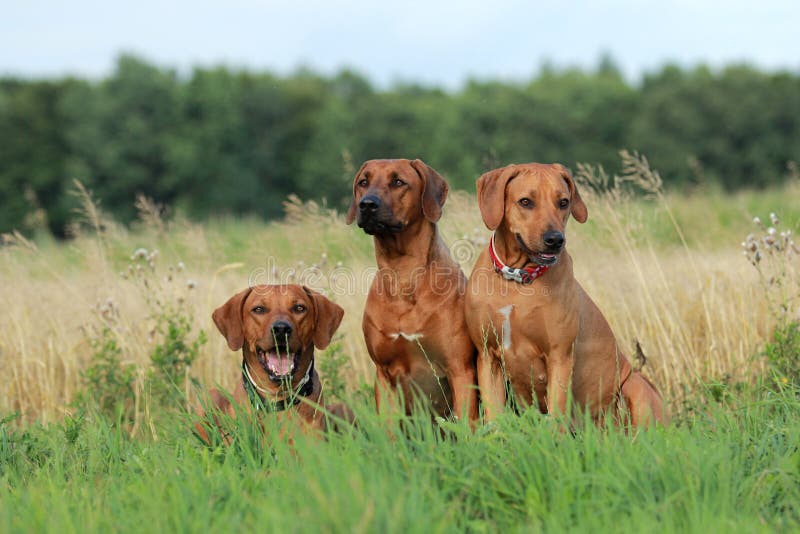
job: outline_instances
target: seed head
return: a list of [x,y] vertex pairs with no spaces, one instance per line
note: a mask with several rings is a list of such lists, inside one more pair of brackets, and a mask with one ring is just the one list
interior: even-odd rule
[[143,248],[137,248],[133,253],[130,260],[134,261],[139,259],[143,259],[148,257],[148,253],[147,249]]

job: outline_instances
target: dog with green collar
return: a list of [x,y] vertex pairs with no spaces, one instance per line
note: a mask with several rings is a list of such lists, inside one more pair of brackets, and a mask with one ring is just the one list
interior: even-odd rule
[[213,312],[212,319],[232,351],[242,352],[241,377],[231,395],[216,389],[209,390],[210,410],[198,409],[200,420],[194,425],[199,436],[205,443],[211,443],[209,432],[218,429],[227,443],[231,437],[220,426],[220,414],[234,419],[239,411],[269,414],[277,419],[276,424],[292,421],[303,431],[327,431],[330,421],[354,422],[352,412],[342,404],[325,407],[320,379],[315,370],[315,349],[323,349],[328,346],[344,315],[345,310],[321,294],[301,285],[258,285],[238,292]]

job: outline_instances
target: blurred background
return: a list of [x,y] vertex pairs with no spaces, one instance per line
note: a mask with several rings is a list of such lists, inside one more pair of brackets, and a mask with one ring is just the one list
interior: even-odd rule
[[106,212],[122,223],[135,218],[134,197],[142,194],[194,220],[233,214],[273,219],[283,214],[282,202],[292,193],[340,209],[346,206],[352,174],[364,159],[383,157],[420,157],[443,173],[455,188],[471,190],[480,172],[510,162],[536,161],[601,164],[612,173],[619,169],[618,151],[625,148],[645,154],[671,190],[762,188],[783,183],[800,157],[800,64],[796,38],[797,2],[770,0],[756,4],[740,1],[479,2],[463,1],[384,3],[306,1],[156,2],[152,0],[128,3],[75,0],[71,2],[6,2],[0,22],[0,232],[43,230],[63,237],[78,201],[71,193],[76,178],[92,190]]

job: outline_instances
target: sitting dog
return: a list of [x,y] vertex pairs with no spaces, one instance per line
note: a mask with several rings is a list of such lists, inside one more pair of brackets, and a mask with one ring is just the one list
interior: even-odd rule
[[[212,319],[232,351],[242,351],[242,365],[241,378],[231,397],[213,388],[209,393],[211,404],[217,411],[234,418],[238,409],[274,412],[280,419],[293,418],[299,420],[305,429],[324,431],[328,428],[325,411],[347,422],[353,422],[352,413],[344,405],[334,405],[322,410],[323,400],[320,380],[314,366],[314,348],[323,349],[328,346],[343,317],[343,309],[322,295],[303,286],[295,285],[260,285],[240,291],[212,313]],[[203,441],[210,443],[205,424],[198,422],[195,427]],[[207,420],[202,410],[198,414]]]
[[375,254],[379,270],[372,284],[365,307],[362,325],[368,351],[376,367],[375,397],[378,411],[394,411],[399,390],[403,396],[407,414],[417,399],[429,403],[434,412],[445,417],[451,414],[474,421],[477,416],[474,358],[475,352],[464,321],[464,294],[466,278],[439,235],[437,226],[448,191],[447,183],[436,171],[420,160],[368,160],[356,173],[353,184],[353,199],[347,215],[347,225],[357,219],[359,227],[374,237]]
[[478,384],[487,419],[492,420],[505,404],[507,383],[511,387],[517,401],[525,406],[536,400],[541,412],[565,414],[569,391],[579,408],[587,410],[598,424],[617,404],[620,397],[627,405],[633,426],[666,421],[662,398],[651,382],[633,369],[618,346],[611,328],[600,311],[573,276],[572,260],[565,248],[565,228],[570,214],[580,223],[586,222],[588,212],[569,171],[561,165],[531,164],[511,165],[488,172],[477,180],[478,201],[483,221],[494,233],[489,244],[477,261],[469,281],[465,312],[471,338],[478,348]]

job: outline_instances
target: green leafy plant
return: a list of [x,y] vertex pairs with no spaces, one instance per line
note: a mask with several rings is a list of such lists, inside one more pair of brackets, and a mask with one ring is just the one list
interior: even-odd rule
[[83,387],[76,397],[75,405],[81,409],[88,409],[95,410],[105,416],[127,420],[132,420],[133,416],[135,393],[133,385],[136,372],[135,365],[123,363],[122,358],[123,353],[113,329],[109,325],[104,325],[97,336],[89,340],[93,350],[90,364],[82,374]]
[[194,332],[192,307],[186,304],[186,292],[196,288],[196,282],[189,280],[182,289],[177,286],[178,273],[186,269],[182,263],[167,268],[166,275],[162,275],[157,268],[158,249],[149,251],[143,248],[134,251],[127,274],[139,287],[149,309],[148,319],[153,325],[149,337],[153,343],[150,353],[150,366],[147,372],[145,385],[150,393],[151,402],[162,408],[179,408],[185,404],[190,384],[197,383],[190,373],[191,367],[208,338],[204,330]]
[[[206,333],[202,330],[194,337],[192,332],[191,317],[187,314],[164,309],[157,312],[156,320],[157,324],[156,329],[161,339],[153,348],[151,355],[152,366],[148,374],[148,381],[154,394],[162,405],[179,404],[186,399],[185,390],[181,386],[186,380],[192,364],[196,359],[200,349],[207,341]],[[197,382],[189,376],[190,381]]]
[[326,401],[335,400],[339,401],[343,399],[347,392],[347,373],[350,367],[348,355],[344,353],[343,347],[340,342],[334,341],[325,351],[316,357],[316,366],[322,378]]
[[742,243],[743,253],[758,272],[776,324],[771,341],[766,344],[763,354],[770,374],[768,381],[771,387],[783,388],[788,384],[796,385],[800,383],[800,295],[800,288],[796,264],[800,251],[794,241],[790,229],[781,230],[781,220],[775,212],[769,215],[769,224],[763,223],[759,217],[755,217],[753,221],[757,231],[748,235]]
[[800,386],[800,324],[796,321],[788,321],[779,325],[773,333],[772,339],[765,347],[764,354],[768,366],[773,375],[772,377],[773,385],[783,389],[786,385]]
[[[119,344],[118,333],[122,323],[119,310],[111,298],[96,308],[100,326],[92,325],[86,329],[89,345],[93,348],[90,363],[82,375],[82,387],[73,405],[80,410],[91,410],[107,418],[131,425],[132,433],[142,411],[148,412],[151,419],[171,410],[185,408],[189,386],[196,382],[189,372],[207,338],[205,331],[194,332],[192,307],[186,305],[186,292],[195,288],[197,283],[189,280],[184,289],[176,288],[177,274],[185,268],[182,263],[168,268],[164,277],[157,268],[158,251],[139,248],[132,254],[127,271],[121,274],[122,278],[135,284],[147,305],[147,314],[143,317],[134,317],[134,322],[146,321],[152,324],[149,334],[149,365],[141,371],[135,363],[125,363],[125,348]],[[142,376],[137,385],[136,376]]]

